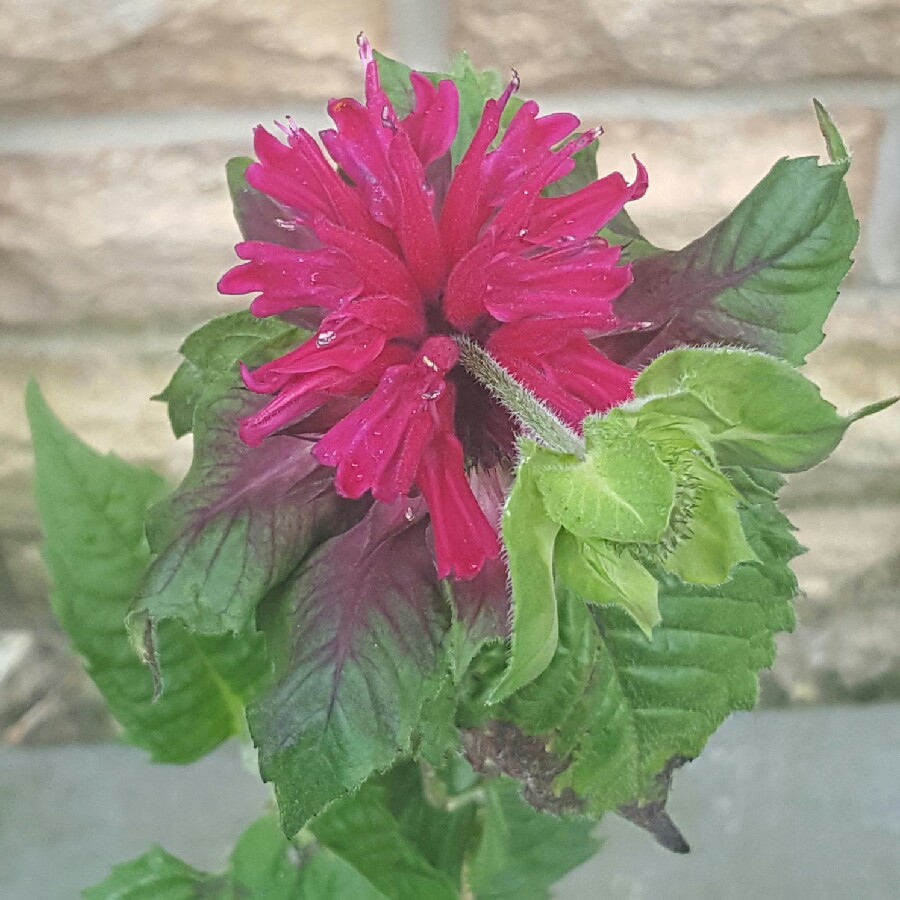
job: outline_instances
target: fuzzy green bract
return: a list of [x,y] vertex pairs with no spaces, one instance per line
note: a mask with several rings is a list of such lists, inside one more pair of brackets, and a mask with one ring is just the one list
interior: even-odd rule
[[558,589],[559,649],[541,676],[499,704],[485,708],[482,715],[514,723],[525,734],[537,736],[558,760],[557,792],[569,788],[584,802],[584,811],[596,816],[637,800],[638,805],[661,800],[656,775],[674,760],[695,758],[715,729],[735,709],[750,709],[756,702],[758,670],[774,661],[774,633],[793,627],[791,603],[797,583],[787,563],[800,551],[785,517],[777,511],[774,496],[782,480],[766,472],[728,472],[744,499],[741,508],[742,528],[757,559],[735,566],[727,583],[716,587],[688,584],[656,566],[649,567],[657,582],[660,620],[649,639],[632,616],[615,605],[591,610],[575,586]]
[[531,464],[546,513],[568,532],[585,539],[595,538],[625,543],[653,543],[659,540],[668,524],[675,498],[675,480],[672,472],[659,457],[654,448],[626,423],[614,418],[587,420],[584,425],[585,455],[583,460],[567,458],[549,451],[534,457]]
[[552,559],[554,542],[561,527],[547,514],[529,460],[541,452],[532,442],[522,441],[523,460],[503,515],[502,531],[514,596],[510,666],[501,682],[494,689],[493,696],[495,700],[508,695],[533,679],[546,667],[555,652],[557,640],[556,602]]
[[881,402],[847,417],[839,416],[834,406],[823,399],[818,388],[790,365],[766,354],[727,349],[682,349],[663,354],[643,371],[634,384],[635,399],[644,401],[643,414],[665,415],[701,428],[722,465],[744,465],[787,473],[805,470],[824,460],[836,447],[851,422],[884,408]]
[[583,540],[568,532],[562,532],[555,547],[554,562],[560,581],[591,602],[601,605],[617,604],[627,611],[648,637],[659,620],[658,599],[658,586],[655,578],[635,557],[627,547],[615,547],[607,542]]
[[[737,565],[758,560],[741,524],[740,511],[746,499],[723,471],[733,466],[787,473],[809,468],[831,453],[851,421],[884,407],[881,403],[844,418],[820,394],[816,387],[787,363],[760,353],[741,350],[696,348],[670,351],[657,358],[635,381],[635,401],[605,415],[585,419],[583,459],[522,441],[522,462],[504,517],[504,539],[509,553],[514,615],[509,668],[492,697],[499,701],[544,671],[557,641],[555,584],[560,581],[590,604],[620,606],[648,637],[660,615],[657,605],[658,571],[689,584],[714,586],[726,583]],[[522,500],[528,490],[533,498],[526,507]]]

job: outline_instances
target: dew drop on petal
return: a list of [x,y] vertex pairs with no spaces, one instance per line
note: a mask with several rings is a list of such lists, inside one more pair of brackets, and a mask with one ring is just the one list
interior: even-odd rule
[[404,517],[407,522],[412,522],[415,517],[414,511],[413,511],[412,507],[407,507],[405,512]]
[[481,564],[477,561],[469,561],[457,567],[459,568],[461,575],[471,576],[475,574],[479,571]]
[[440,397],[443,392],[442,387],[435,388],[436,389],[422,393],[421,398],[422,400],[431,401],[436,399]]
[[332,330],[328,330],[321,332],[317,335],[315,343],[318,348],[322,348],[327,346],[336,338],[336,333]]

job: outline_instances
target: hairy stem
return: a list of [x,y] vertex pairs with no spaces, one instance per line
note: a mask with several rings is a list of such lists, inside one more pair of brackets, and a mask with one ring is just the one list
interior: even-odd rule
[[583,439],[557,417],[552,411],[509,373],[475,342],[464,336],[457,336],[455,340],[459,348],[461,365],[480,384],[519,421],[530,437],[549,449],[583,458],[585,450]]

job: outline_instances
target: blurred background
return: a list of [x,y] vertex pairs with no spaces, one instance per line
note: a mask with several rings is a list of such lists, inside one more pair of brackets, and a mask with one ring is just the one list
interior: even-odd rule
[[[116,731],[49,613],[31,485],[30,447],[22,401],[25,380],[35,375],[62,420],[93,445],[155,468],[176,482],[190,461],[189,439],[173,440],[162,404],[148,402],[175,369],[180,341],[199,322],[245,303],[216,295],[215,281],[232,263],[235,240],[223,164],[231,156],[250,154],[251,127],[290,114],[309,129],[323,127],[326,98],[362,93],[355,35],[363,29],[376,48],[420,68],[442,68],[457,49],[466,48],[477,66],[519,70],[523,95],[537,98],[545,111],[572,110],[589,125],[603,124],[599,170],[633,172],[632,151],[648,166],[651,190],[629,210],[650,241],[679,249],[725,216],[780,157],[824,153],[810,99],[817,96],[832,113],[854,155],[848,184],[863,228],[855,265],[826,328],[830,338],[811,358],[807,372],[843,412],[900,391],[900,6],[896,0],[509,0],[260,0],[0,0],[0,613],[0,744],[14,748],[112,741]],[[763,679],[762,705],[784,707],[900,701],[900,413],[893,410],[857,424],[833,458],[813,473],[794,478],[784,500],[809,552],[795,563],[802,589],[797,634],[780,636],[778,663]]]

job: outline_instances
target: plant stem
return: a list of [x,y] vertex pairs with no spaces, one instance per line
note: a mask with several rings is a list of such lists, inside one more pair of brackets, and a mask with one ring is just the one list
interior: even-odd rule
[[457,336],[455,340],[459,348],[461,363],[467,372],[516,418],[524,428],[537,442],[551,450],[584,458],[585,448],[582,438],[557,417],[547,406],[511,375],[482,348],[466,336]]

